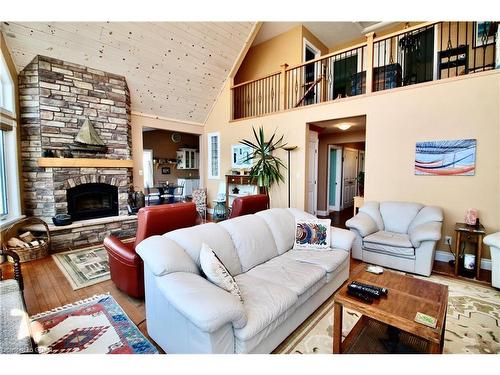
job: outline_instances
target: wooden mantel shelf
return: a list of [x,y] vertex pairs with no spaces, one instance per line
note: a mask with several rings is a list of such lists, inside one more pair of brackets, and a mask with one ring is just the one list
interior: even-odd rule
[[79,167],[90,168],[96,167],[103,168],[133,168],[133,160],[126,160],[104,159],[82,158],[60,158],[54,157],[52,158],[42,157],[37,159],[37,163],[39,167],[56,168],[60,167],[65,168]]

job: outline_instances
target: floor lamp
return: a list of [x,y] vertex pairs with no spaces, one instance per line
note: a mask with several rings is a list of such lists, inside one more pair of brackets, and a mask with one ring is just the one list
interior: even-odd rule
[[298,147],[296,146],[289,145],[282,148],[287,151],[288,155],[288,163],[287,167],[288,171],[288,181],[287,179],[288,187],[288,208],[290,208],[290,200],[291,196],[290,187],[291,189],[290,177],[291,173],[290,172],[290,153]]

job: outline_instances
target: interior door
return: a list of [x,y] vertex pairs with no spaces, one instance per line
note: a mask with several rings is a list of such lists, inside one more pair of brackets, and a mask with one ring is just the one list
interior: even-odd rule
[[342,172],[341,168],[342,164],[342,148],[338,146],[334,146],[330,145],[329,148],[328,171],[328,184],[327,188],[328,206],[329,211],[340,211],[342,203],[341,202],[341,178]]
[[307,186],[307,212],[316,215],[317,209],[317,177],[318,155],[318,133],[313,131],[309,131],[308,148],[308,155]]
[[358,154],[358,150],[348,148],[344,148],[343,173],[342,187],[343,191],[343,209],[354,206],[354,197],[356,194],[356,181],[358,165],[357,160]]
[[[304,94],[311,87],[316,79],[317,74],[316,73],[316,63],[312,63],[304,66]],[[313,89],[305,96],[304,101],[304,105],[312,104],[315,102],[316,90]],[[316,59],[316,55],[314,51],[312,51],[310,47],[306,46],[305,51],[305,62]]]

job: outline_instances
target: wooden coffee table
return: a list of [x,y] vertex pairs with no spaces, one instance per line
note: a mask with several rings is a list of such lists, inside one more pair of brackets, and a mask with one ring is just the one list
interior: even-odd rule
[[[445,322],[448,300],[448,286],[386,270],[380,275],[372,274],[364,270],[352,276],[337,292],[334,297],[334,314],[333,353],[343,353],[348,352],[356,341],[363,333],[370,322],[378,324],[382,323],[388,326],[389,336],[397,337],[399,331],[404,334],[408,334],[423,342],[423,351],[430,353],[442,353],[444,341]],[[379,299],[374,299],[373,303],[369,304],[347,294],[347,285],[352,280],[387,288],[388,295]],[[362,316],[342,343],[342,313],[344,307],[354,310],[362,314]],[[417,311],[437,318],[437,327],[433,328],[423,325],[414,321]]]

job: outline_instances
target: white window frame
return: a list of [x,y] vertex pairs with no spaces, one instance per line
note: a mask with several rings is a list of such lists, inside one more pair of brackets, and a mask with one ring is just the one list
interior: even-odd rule
[[153,150],[151,149],[143,149],[143,182],[144,188],[150,188],[154,186],[154,177],[153,154]]
[[18,131],[15,100],[16,102],[14,79],[10,73],[4,56],[0,52],[0,122],[4,136],[2,149],[5,168],[4,172],[5,180],[5,197],[7,213],[0,216],[0,229],[2,229],[12,222],[22,217],[21,212],[21,205],[19,169],[18,159],[19,155],[17,131]]
[[[207,162],[208,166],[207,171],[207,179],[220,179],[220,171],[221,167],[220,152],[221,148],[220,133],[218,132],[207,133]],[[216,157],[217,157],[217,174],[213,174],[212,165],[213,160],[212,157],[212,140],[213,136],[217,138],[217,145],[218,145]]]

